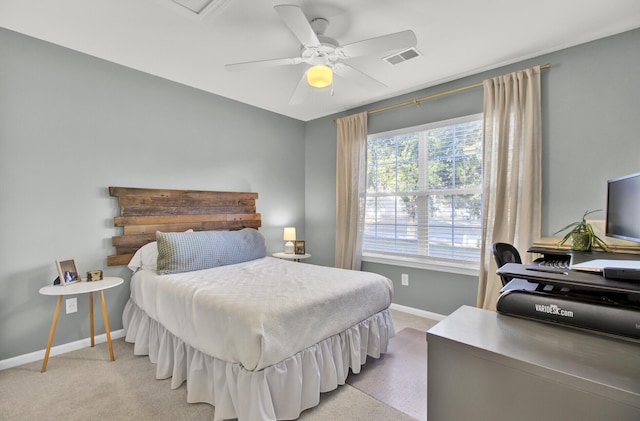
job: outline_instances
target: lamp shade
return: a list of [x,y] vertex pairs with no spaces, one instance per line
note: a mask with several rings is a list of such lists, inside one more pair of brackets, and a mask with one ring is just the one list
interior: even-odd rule
[[328,86],[332,83],[333,77],[333,73],[331,68],[325,65],[315,65],[308,69],[306,75],[307,83],[312,87],[319,88],[323,88]]
[[296,239],[296,228],[294,227],[285,227],[284,230],[284,238],[282,238],[286,241],[295,241]]

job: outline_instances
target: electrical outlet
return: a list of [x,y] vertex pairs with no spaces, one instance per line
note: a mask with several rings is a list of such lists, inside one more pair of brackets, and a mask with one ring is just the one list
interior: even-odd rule
[[66,314],[74,313],[78,311],[77,306],[77,298],[69,298],[71,299],[66,299]]
[[401,277],[401,285],[404,286],[408,286],[409,284],[408,274],[402,274]]

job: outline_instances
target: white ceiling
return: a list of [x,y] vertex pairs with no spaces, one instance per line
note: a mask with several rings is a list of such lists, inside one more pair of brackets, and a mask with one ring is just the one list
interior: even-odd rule
[[[198,16],[168,0],[0,0],[0,26],[135,69],[297,119],[307,121],[571,46],[640,27],[640,0],[345,0],[219,0],[208,13]],[[415,31],[420,57],[393,66],[382,60],[389,53],[350,60],[351,65],[389,86],[378,91],[366,91],[336,77],[333,97],[328,88],[320,90],[309,88],[305,101],[299,105],[289,105],[288,101],[305,69],[304,65],[271,68],[259,71],[229,72],[223,66],[229,63],[297,56],[300,44],[272,7],[286,2],[300,6],[308,18],[323,17],[331,21],[325,35],[334,38],[342,45],[408,29]]]

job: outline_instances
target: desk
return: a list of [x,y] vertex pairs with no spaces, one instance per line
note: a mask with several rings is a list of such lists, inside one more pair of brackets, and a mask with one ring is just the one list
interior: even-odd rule
[[115,360],[110,334],[106,306],[103,291],[110,288],[117,286],[123,283],[123,279],[118,277],[105,277],[103,280],[90,282],[85,281],[63,286],[59,285],[51,285],[42,287],[39,291],[40,294],[47,295],[58,296],[57,304],[55,309],[41,372],[45,372],[55,331],[60,308],[62,301],[62,297],[66,295],[75,295],[89,293],[90,312],[91,347],[95,346],[94,335],[93,296],[93,292],[99,292],[103,315],[105,329],[111,361]]
[[640,420],[640,344],[503,315],[493,312],[464,305],[428,331],[428,420],[517,420],[521,421],[562,420],[600,421],[605,420]]

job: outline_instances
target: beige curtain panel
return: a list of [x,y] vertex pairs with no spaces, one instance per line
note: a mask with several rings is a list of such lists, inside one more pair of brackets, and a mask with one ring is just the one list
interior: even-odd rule
[[540,235],[541,203],[541,117],[540,66],[483,81],[484,94],[483,197],[481,259],[477,307],[495,310],[499,291],[502,286],[491,250],[492,242],[512,243],[521,253],[523,260],[528,261],[525,251]]
[[356,270],[361,270],[362,246],[362,235],[363,225],[361,220],[364,216],[364,203],[366,167],[367,119],[367,112],[357,114],[337,119],[336,188],[336,226],[335,267]]

